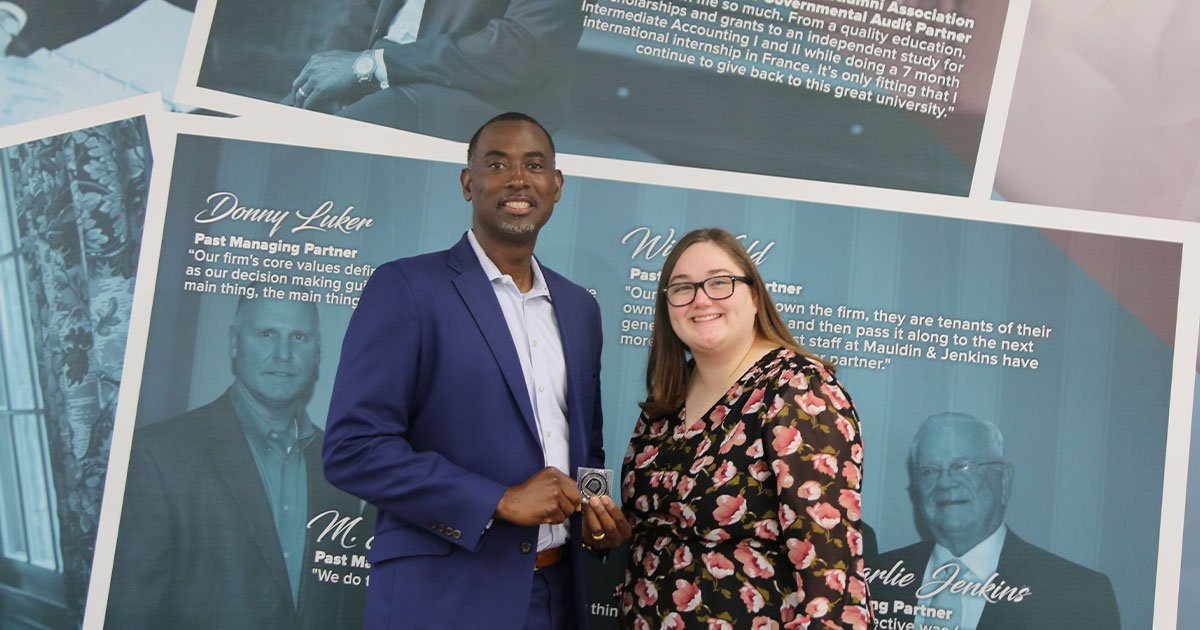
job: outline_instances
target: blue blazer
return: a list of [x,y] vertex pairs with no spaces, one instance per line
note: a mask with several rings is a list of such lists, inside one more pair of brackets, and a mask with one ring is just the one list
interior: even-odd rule
[[[378,506],[376,533],[368,558],[372,565],[367,608],[367,628],[507,628],[523,628],[530,599],[538,529],[491,519],[502,494],[545,466],[518,355],[492,287],[465,236],[449,250],[393,261],[378,268],[365,287],[346,334],[332,396],[323,452],[326,476],[333,484]],[[543,266],[562,340],[566,364],[571,475],[578,466],[603,466],[600,387],[601,331],[598,304],[588,292]],[[585,625],[579,517],[571,517],[574,603],[581,628]]]

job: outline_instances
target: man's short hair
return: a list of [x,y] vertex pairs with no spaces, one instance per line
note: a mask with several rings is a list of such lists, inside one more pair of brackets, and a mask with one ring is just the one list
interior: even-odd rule
[[468,144],[467,159],[469,162],[475,151],[482,131],[494,123],[509,121],[521,121],[531,123],[537,126],[545,134],[551,150],[551,158],[553,158],[556,151],[553,139],[548,131],[544,126],[535,119],[528,115],[520,112],[505,112],[490,119],[478,128],[471,137]]
[[918,429],[910,446],[908,464],[910,471],[916,464],[917,450],[922,440],[932,425],[950,421],[974,422],[983,428],[987,437],[989,449],[996,458],[1003,459],[1004,453],[1003,436],[999,429],[993,422],[975,417],[969,414],[957,412],[946,412],[933,415],[925,419]]

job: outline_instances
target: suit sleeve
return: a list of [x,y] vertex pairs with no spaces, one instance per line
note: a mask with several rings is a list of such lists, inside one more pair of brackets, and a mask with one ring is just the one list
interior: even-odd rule
[[502,93],[513,89],[538,87],[548,79],[543,70],[549,64],[556,64],[574,51],[582,31],[582,15],[575,0],[513,0],[502,17],[491,20],[476,32],[438,33],[404,45],[381,39],[373,45],[383,50],[389,84],[430,83],[478,94]]
[[167,591],[172,583],[170,573],[176,548],[169,506],[172,500],[162,483],[163,476],[155,460],[135,439],[129,465],[105,622],[105,627],[124,630],[152,629],[164,627]]
[[442,532],[447,540],[466,549],[476,549],[506,487],[449,461],[437,452],[415,450],[406,438],[418,399],[418,375],[421,347],[421,323],[413,292],[401,270],[390,264],[377,269],[365,287],[346,333],[332,395],[323,449],[324,474],[332,484],[371,503],[394,517],[424,530],[429,522],[445,523],[458,530],[458,538]]
[[797,578],[797,614],[811,617],[814,627],[847,628],[871,627],[871,613],[867,598],[861,535],[859,531],[862,451],[858,419],[852,403],[833,376],[822,365],[797,356],[797,370],[784,370],[776,391],[763,399],[772,403],[764,422],[765,455],[775,477],[780,503],[781,542]]

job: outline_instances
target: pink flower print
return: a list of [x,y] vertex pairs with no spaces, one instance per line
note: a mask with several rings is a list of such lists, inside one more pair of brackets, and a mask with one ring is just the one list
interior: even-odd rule
[[779,532],[779,526],[777,521],[773,519],[764,519],[755,523],[754,528],[755,536],[768,540],[773,540],[777,539]]
[[761,458],[763,455],[763,446],[761,438],[757,438],[746,450],[747,455],[753,458]]
[[863,552],[863,539],[861,534],[855,527],[848,527],[846,537],[848,548],[853,554],[861,556]]
[[847,577],[845,572],[840,569],[829,569],[824,575],[826,586],[833,591],[839,593],[843,592],[846,587],[846,581]]
[[666,547],[670,543],[672,539],[666,536],[660,536],[655,541],[653,547],[656,551],[660,551]]
[[694,475],[711,464],[714,460],[713,456],[704,456],[694,462],[689,472]]
[[795,521],[796,517],[795,513],[790,506],[786,504],[782,504],[779,513],[779,517],[781,528],[784,530],[788,529]]
[[711,440],[706,436],[700,443],[697,447],[696,452],[696,457],[703,456],[711,446],[712,444]]
[[693,478],[685,475],[681,477],[678,486],[678,490],[680,497],[686,499],[687,497],[695,486],[695,482]]
[[640,469],[645,467],[654,460],[658,453],[658,449],[648,444],[635,458],[635,466]]
[[622,499],[625,501],[629,501],[634,492],[634,474],[631,469],[625,476],[622,481]]
[[661,438],[666,432],[667,426],[667,422],[665,419],[654,422],[649,429],[651,438]]
[[650,507],[649,505],[649,501],[646,495],[639,495],[634,502],[634,505],[637,510],[641,512],[648,512]]
[[643,608],[652,605],[657,602],[658,597],[657,590],[653,583],[649,582],[643,578],[639,578],[633,589],[638,599],[638,606]]
[[646,429],[646,423],[647,419],[644,415],[640,415],[636,421],[632,437],[640,437],[645,433]]
[[740,421],[727,434],[720,447],[718,453],[723,454],[727,453],[735,446],[739,446],[745,443],[746,439],[744,430],[745,426],[744,422]]
[[822,497],[823,491],[821,484],[814,480],[809,480],[800,485],[797,492],[798,496],[809,501],[814,501]]
[[770,477],[770,471],[766,461],[762,460],[757,460],[748,467],[748,471],[753,479],[759,482],[763,482]]
[[855,430],[849,421],[845,417],[838,415],[835,420],[835,423],[837,427],[847,442],[852,441],[856,434]]
[[783,396],[777,394],[774,398],[771,405],[766,414],[766,420],[773,420],[783,409],[786,403]]
[[821,384],[821,390],[837,409],[846,409],[851,405],[845,395],[843,390],[839,387],[834,386],[828,383]]
[[734,564],[729,559],[719,552],[708,552],[702,555],[702,560],[707,571],[715,578],[720,579],[733,574],[735,569]]
[[693,556],[689,546],[681,545],[676,551],[673,556],[673,563],[672,565],[675,570],[681,570],[690,566],[693,561]]
[[696,518],[693,510],[688,505],[678,502],[672,502],[669,508],[669,512],[678,518],[681,525],[688,528],[692,527],[695,523]]
[[621,605],[623,613],[628,613],[632,610],[633,606],[633,594],[630,592],[625,592],[622,596],[621,601]]
[[787,540],[788,554],[788,558],[798,570],[804,570],[810,567],[814,561],[816,556],[814,546],[810,541],[792,538]]
[[722,406],[718,406],[710,413],[710,419],[714,426],[719,425],[725,418],[729,411],[728,407]]
[[647,621],[639,615],[635,621],[634,626],[634,630],[653,630]]
[[778,381],[778,386],[783,387],[795,374],[794,370],[790,369],[786,369],[781,371]]
[[806,607],[806,613],[810,616],[816,618],[822,617],[829,612],[829,600],[824,597],[816,597],[809,601]]
[[870,626],[870,616],[868,612],[864,607],[856,606],[845,606],[842,611],[841,617],[841,621],[854,630],[867,630]]
[[775,425],[772,429],[774,437],[772,441],[772,447],[779,457],[786,456],[798,452],[803,444],[803,439],[801,434],[795,427]]
[[861,464],[863,460],[863,449],[862,445],[858,443],[851,444],[851,456],[853,461]]
[[683,432],[682,437],[685,439],[690,439],[698,435],[704,430],[704,426],[703,421],[688,428]]
[[828,530],[840,524],[842,515],[838,509],[826,502],[819,502],[814,505],[807,508],[806,511],[811,519],[819,526],[824,529]]
[[846,511],[847,518],[852,521],[859,521],[861,518],[861,496],[859,492],[852,490],[842,489],[839,494],[838,502]]
[[701,603],[701,595],[700,590],[695,584],[683,579],[676,579],[676,589],[673,594],[673,599],[677,609],[682,612],[689,612],[695,610]]
[[811,622],[811,618],[807,616],[798,616],[790,622],[786,623],[784,627],[785,630],[808,630]]
[[748,611],[753,613],[760,611],[765,604],[765,601],[761,593],[750,584],[745,581],[739,590],[739,594]]
[[765,392],[763,388],[757,388],[751,392],[743,408],[743,414],[753,414],[762,409]]
[[705,535],[704,540],[713,543],[720,543],[730,539],[730,535],[722,528],[714,528]]
[[676,486],[679,476],[678,472],[674,471],[668,471],[663,474],[663,488],[673,489]]
[[790,488],[794,483],[794,478],[790,473],[790,468],[786,462],[777,459],[772,461],[771,464],[777,478],[777,489],[782,493],[782,489]]
[[660,562],[659,556],[656,554],[647,554],[643,560],[642,564],[645,574],[649,576],[654,574],[658,567]]
[[623,459],[623,465],[626,465],[632,462],[634,458],[634,448],[632,442],[627,449],[625,455]]
[[816,471],[827,475],[831,477],[836,476],[838,469],[838,461],[836,457],[829,454],[821,453],[813,456],[812,465]]
[[649,480],[650,486],[656,488],[661,485],[662,471],[655,471],[650,474]]
[[679,614],[675,612],[671,612],[664,618],[659,630],[683,630],[685,627],[685,622]]
[[791,592],[784,597],[781,603],[780,610],[780,618],[785,623],[792,620],[795,616],[796,609],[799,605],[799,595],[795,592]]
[[802,394],[795,396],[794,399],[804,413],[810,416],[815,416],[825,411],[826,407],[824,400],[812,391],[807,391]]
[[736,468],[732,462],[727,460],[717,469],[712,478],[713,486],[716,487],[720,487],[732,479],[733,479],[736,474]]
[[709,618],[707,628],[706,630],[733,630],[733,626],[728,622],[722,619],[716,618]]
[[861,471],[857,465],[847,460],[842,467],[842,474],[851,488],[859,488],[861,483]]
[[779,623],[776,621],[763,616],[753,618],[751,630],[779,630],[780,628]]
[[858,602],[865,602],[866,596],[867,594],[865,582],[855,576],[850,576],[848,579],[848,584],[847,589],[853,601]]
[[716,501],[718,505],[713,511],[713,515],[716,520],[717,524],[723,526],[731,524],[740,520],[744,514],[746,509],[746,500],[740,495],[723,495],[718,497]]
[[769,578],[774,576],[774,569],[762,554],[746,545],[739,545],[734,552],[734,556],[742,565],[743,571],[748,577],[755,578]]

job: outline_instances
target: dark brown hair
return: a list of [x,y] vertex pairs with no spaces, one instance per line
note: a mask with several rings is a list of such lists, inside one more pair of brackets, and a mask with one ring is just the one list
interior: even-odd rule
[[683,252],[692,245],[702,242],[710,242],[724,250],[751,281],[749,288],[753,291],[756,309],[755,330],[758,336],[820,362],[832,371],[833,366],[802,348],[794,339],[777,311],[757,269],[743,245],[727,231],[719,228],[705,228],[692,231],[682,237],[670,252],[660,273],[655,300],[655,317],[646,372],[647,398],[640,405],[648,416],[653,417],[675,412],[682,406],[686,397],[689,371],[688,349],[676,334],[671,325],[664,291]]

